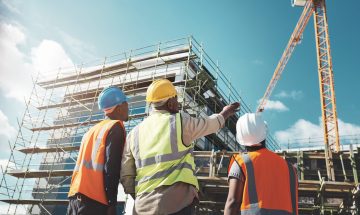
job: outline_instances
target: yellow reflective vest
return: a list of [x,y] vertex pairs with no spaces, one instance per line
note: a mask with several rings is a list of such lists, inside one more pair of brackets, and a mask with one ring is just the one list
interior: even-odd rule
[[130,149],[134,157],[136,169],[135,188],[136,195],[147,192],[150,192],[161,186],[167,185],[171,185],[177,182],[184,182],[192,185],[199,189],[198,182],[195,173],[195,166],[193,154],[193,145],[185,146],[182,140],[182,129],[181,116],[179,113],[175,114],[165,113],[153,113],[131,131],[129,137]]

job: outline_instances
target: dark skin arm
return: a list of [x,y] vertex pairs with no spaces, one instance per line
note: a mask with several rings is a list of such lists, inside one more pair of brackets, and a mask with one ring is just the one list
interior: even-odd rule
[[229,190],[227,200],[225,205],[224,214],[225,215],[235,215],[239,214],[240,207],[242,202],[243,191],[244,187],[244,181],[240,179],[234,178],[230,178],[229,181]]
[[125,144],[124,139],[124,132],[122,127],[116,123],[110,131],[106,140],[105,156],[104,175],[104,187],[106,188],[105,193],[107,197],[109,206],[107,215],[116,215],[117,194],[120,175],[121,165],[121,157],[124,145]]

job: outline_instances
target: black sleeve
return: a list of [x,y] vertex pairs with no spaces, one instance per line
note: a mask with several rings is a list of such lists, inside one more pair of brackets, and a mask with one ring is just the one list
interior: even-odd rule
[[125,144],[124,140],[125,138],[123,129],[117,122],[110,130],[106,139],[105,157],[104,174],[104,186],[109,205],[116,205],[117,201],[117,194],[120,176],[121,162],[124,144]]

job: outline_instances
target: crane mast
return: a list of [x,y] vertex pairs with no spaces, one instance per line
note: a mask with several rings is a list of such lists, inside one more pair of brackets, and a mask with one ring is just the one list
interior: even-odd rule
[[325,0],[307,0],[304,5],[304,9],[300,18],[292,34],[285,50],[276,68],[273,76],[259,105],[257,109],[258,112],[263,111],[270,96],[283,71],[297,44],[298,44],[302,34],[312,14],[314,15],[314,23],[316,46],[318,71],[320,94],[322,117],[322,121],[325,149],[325,154],[328,180],[335,180],[334,168],[333,167],[332,152],[340,152],[340,145],[337,116],[335,94],[333,73],[332,62],[327,19]]

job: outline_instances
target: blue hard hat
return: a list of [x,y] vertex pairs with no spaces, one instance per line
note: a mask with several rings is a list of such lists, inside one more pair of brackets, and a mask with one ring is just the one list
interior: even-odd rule
[[121,89],[115,86],[110,86],[105,88],[104,88],[102,92],[100,94],[98,100],[98,106],[100,110],[102,110],[110,108],[128,101],[128,99]]

